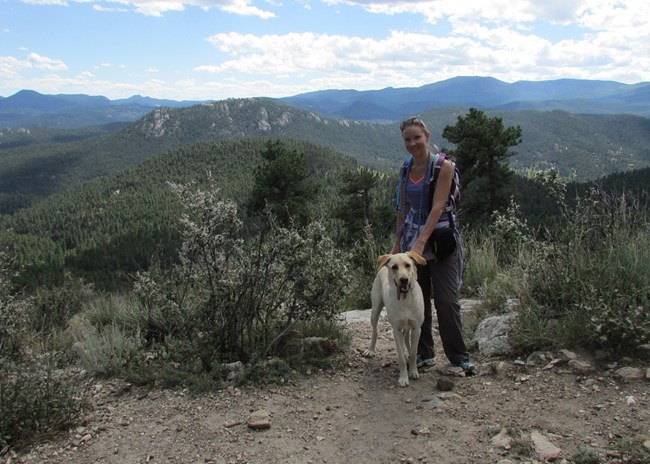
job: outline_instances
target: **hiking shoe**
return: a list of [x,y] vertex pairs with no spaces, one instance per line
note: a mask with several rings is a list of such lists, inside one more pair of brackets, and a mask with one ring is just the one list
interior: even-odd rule
[[418,368],[426,366],[433,366],[435,362],[435,357],[432,357],[424,360],[422,356],[418,354],[416,359],[417,365]]
[[457,365],[463,370],[463,371],[467,377],[468,376],[474,375],[476,367],[472,362],[467,359],[462,361]]

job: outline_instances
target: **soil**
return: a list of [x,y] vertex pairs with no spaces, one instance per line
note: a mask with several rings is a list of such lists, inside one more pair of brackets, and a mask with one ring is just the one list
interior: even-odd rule
[[[361,354],[368,345],[371,331],[366,312],[358,312],[347,320],[355,335],[346,365],[331,371],[308,370],[294,374],[283,386],[230,388],[199,396],[180,391],[146,391],[118,381],[96,381],[92,387],[94,407],[85,424],[26,451],[6,453],[4,463],[213,463],[217,464],[290,463],[420,463],[453,464],[562,461],[577,462],[576,453],[598,452],[601,460],[581,462],[650,462],[650,436],[650,383],[647,378],[632,380],[618,378],[604,366],[589,374],[579,373],[562,363],[532,366],[511,359],[495,360],[472,358],[480,367],[478,375],[468,377],[445,374],[446,360],[439,354],[435,366],[420,369],[420,377],[404,389],[397,386],[398,371],[392,333],[386,318],[382,316],[376,357],[364,358]],[[640,457],[629,461],[616,445],[630,439],[642,444],[635,450]],[[257,430],[247,424],[253,412],[268,413],[268,428]],[[544,450],[531,445],[531,433],[543,436],[551,450]],[[441,379],[450,380],[445,388]],[[498,439],[509,436],[505,442]]]

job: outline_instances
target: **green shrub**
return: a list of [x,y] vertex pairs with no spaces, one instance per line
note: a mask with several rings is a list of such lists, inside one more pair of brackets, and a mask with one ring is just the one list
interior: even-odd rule
[[479,289],[495,278],[501,269],[499,263],[497,247],[494,236],[485,234],[481,231],[469,231],[463,233],[463,245],[465,257],[465,263],[463,277],[463,285],[462,290],[464,294],[473,296],[478,295]]
[[247,365],[245,369],[235,380],[238,385],[249,385],[272,384],[283,385],[292,374],[292,369],[290,365],[286,360],[278,358],[274,358],[267,360],[262,360],[254,357]]
[[44,287],[38,288],[35,292],[33,310],[30,318],[32,325],[35,330],[40,332],[51,333],[65,328],[72,317],[81,311],[85,302],[89,300],[93,295],[93,287],[68,273],[65,273],[63,282],[60,286],[54,287]]
[[41,434],[64,429],[75,423],[82,415],[87,405],[82,393],[82,384],[79,373],[65,368],[63,361],[64,356],[60,353],[39,353],[29,315],[34,313],[33,300],[22,297],[14,291],[10,282],[13,275],[10,256],[0,251],[0,438],[0,447],[28,442]]
[[581,448],[572,455],[572,459],[575,464],[600,464],[604,461],[602,461],[601,453],[597,450],[593,448],[587,447]]
[[[215,362],[228,363],[238,360],[247,363],[254,359],[264,359],[274,354],[280,340],[302,322],[322,318],[330,320],[336,316],[348,284],[348,263],[343,254],[335,248],[322,223],[316,221],[300,229],[284,229],[273,224],[252,241],[242,239],[242,225],[233,202],[220,200],[216,190],[192,191],[189,187],[174,185],[174,189],[183,203],[185,213],[181,219],[183,241],[178,264],[167,271],[156,269],[139,275],[135,287],[145,309],[156,308],[165,339],[174,338],[173,350],[167,343],[166,356],[183,366],[199,366],[198,371],[211,372]],[[337,266],[327,265],[336,261]]]
[[[582,198],[574,208],[567,212],[566,224],[546,259],[530,267],[529,285],[533,296],[539,304],[540,316],[545,319],[558,319],[565,332],[566,340],[586,346],[597,346],[621,350],[631,349],[650,340],[650,318],[647,311],[650,306],[650,290],[647,284],[650,280],[650,244],[647,238],[650,230],[647,212],[625,198],[612,197],[600,191],[592,191],[589,196]],[[568,326],[576,332],[567,331]]]
[[350,251],[349,280],[350,278],[349,290],[344,296],[340,306],[340,311],[364,309],[370,308],[371,304],[370,298],[371,290],[378,269],[377,265],[379,256],[389,253],[393,244],[387,239],[376,239],[369,226],[368,223],[364,229],[364,239],[356,244]]
[[625,193],[615,197],[595,188],[571,205],[567,205],[563,197],[565,189],[558,178],[552,176],[545,180],[552,197],[557,201],[561,217],[549,222],[549,228],[533,231],[520,216],[518,207],[513,203],[505,214],[495,214],[492,224],[484,231],[476,232],[469,236],[470,251],[464,280],[471,293],[478,294],[490,312],[499,312],[507,298],[517,297],[521,304],[520,318],[511,338],[518,350],[529,350],[562,346],[603,347],[612,350],[626,351],[650,340],[650,288],[647,283],[650,279],[650,220],[647,209]]
[[650,452],[644,445],[644,437],[619,437],[610,445],[614,450],[623,455],[624,461],[621,462],[636,464],[645,464],[650,463]]
[[76,324],[73,336],[75,338],[74,349],[80,363],[85,369],[94,374],[105,376],[122,374],[132,366],[138,363],[138,358],[143,356],[142,344],[139,333],[130,334],[115,323],[98,328],[80,318]]
[[16,363],[0,360],[0,411],[0,445],[4,446],[8,444],[18,445],[33,440],[39,436],[49,432],[65,430],[79,421],[88,408],[88,403],[84,395],[79,372],[58,368],[56,360],[51,357],[45,357],[38,360],[32,360]]

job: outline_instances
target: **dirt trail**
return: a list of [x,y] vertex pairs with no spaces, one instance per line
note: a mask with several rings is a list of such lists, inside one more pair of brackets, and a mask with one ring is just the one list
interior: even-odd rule
[[[529,368],[506,360],[492,370],[486,368],[488,360],[474,359],[483,366],[483,374],[471,377],[449,377],[455,384],[450,392],[439,392],[436,382],[444,376],[437,370],[447,364],[442,358],[406,388],[397,387],[398,373],[391,331],[386,318],[382,316],[376,357],[367,360],[360,355],[370,339],[370,324],[362,318],[348,323],[356,332],[348,367],[336,372],[306,372],[296,376],[283,387],[232,389],[196,397],[176,391],[148,392],[111,382],[98,382],[94,387],[95,408],[86,425],[18,456],[5,457],[5,462],[62,463],[283,463],[413,463],[460,464],[510,462],[542,462],[528,447],[529,441],[519,439],[508,445],[494,443],[493,437],[502,429],[528,436],[535,430],[559,450],[560,458],[570,458],[577,449],[587,446],[611,450],[611,442],[622,437],[650,437],[650,383],[646,380],[622,381],[602,372],[582,377],[566,368]],[[253,430],[246,425],[251,413],[260,410],[269,412],[271,425],[267,430]]]

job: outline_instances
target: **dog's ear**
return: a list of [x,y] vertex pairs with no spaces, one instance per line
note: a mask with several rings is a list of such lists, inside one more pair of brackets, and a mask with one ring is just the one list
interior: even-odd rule
[[426,260],[420,255],[414,252],[410,251],[409,250],[408,254],[416,263],[422,265],[426,265]]
[[390,254],[385,254],[387,255],[383,255],[378,258],[378,267],[380,268],[386,265],[387,261],[388,262],[392,255]]

